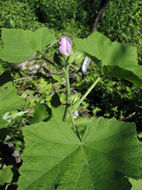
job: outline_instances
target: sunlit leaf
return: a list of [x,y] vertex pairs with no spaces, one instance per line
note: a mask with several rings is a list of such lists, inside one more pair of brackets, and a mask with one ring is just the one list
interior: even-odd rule
[[29,30],[17,29],[7,29],[3,28],[2,31],[2,39],[4,47],[4,48],[0,50],[0,59],[7,61],[11,63],[17,63],[22,62],[35,57],[33,56],[36,56],[38,52],[42,52],[55,38],[52,32],[48,29],[44,27],[33,32]]
[[23,98],[18,95],[17,94],[17,89],[13,86],[12,82],[9,82],[0,87],[0,114],[2,114],[6,112],[9,112],[15,110],[20,107],[20,106],[24,104],[24,98]]
[[134,83],[138,85],[142,85],[142,66],[138,65],[137,58],[137,49],[134,47],[122,44],[118,42],[112,42],[106,37],[102,34],[98,32],[96,32],[92,34],[87,38],[83,39],[78,39],[77,37],[74,41],[76,47],[81,50],[93,59],[97,58],[101,61],[104,73],[105,74],[114,77],[116,77],[124,79]]
[[51,120],[47,123],[43,122],[25,127],[23,130],[25,138],[25,149],[22,156],[23,164],[20,170],[20,179],[18,183],[18,190],[36,190],[34,189],[51,190],[57,189],[60,190],[101,190],[126,190],[130,189],[131,185],[126,177],[137,178],[142,177],[142,144],[138,141],[135,130],[135,125],[131,123],[120,122],[114,119],[106,120],[102,118],[90,122],[81,142],[67,124],[57,118]]
[[2,169],[0,169],[0,185],[4,185],[6,183],[10,183],[12,180],[13,174],[12,169],[11,171],[12,166],[7,166],[6,168]]

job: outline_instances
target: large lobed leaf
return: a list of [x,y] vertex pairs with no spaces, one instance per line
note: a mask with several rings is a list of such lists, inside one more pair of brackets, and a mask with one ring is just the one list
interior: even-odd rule
[[113,77],[118,77],[129,81],[134,83],[138,85],[142,85],[142,66],[138,65],[137,60],[137,49],[134,47],[125,45],[118,42],[112,42],[106,37],[102,34],[98,32],[96,32],[92,34],[87,38],[83,39],[78,39],[77,37],[74,41],[76,47],[85,53],[92,58],[96,58],[100,60],[101,60],[103,68],[104,73]]
[[29,31],[31,30],[15,29],[7,29],[3,28],[2,31],[2,39],[4,46],[4,48],[0,50],[0,59],[12,63],[17,63],[25,61],[34,57],[37,53],[38,52],[42,52],[46,47],[48,45],[54,40],[55,40],[55,38],[51,31],[48,29],[44,27],[39,29],[38,28],[35,32]]
[[18,184],[18,190],[33,190],[37,189],[48,190],[106,190],[127,190],[131,188],[131,185],[126,177],[129,177],[137,179],[142,177],[142,144],[138,141],[135,130],[135,125],[131,123],[120,122],[114,119],[107,120],[100,118],[94,121],[90,122],[81,142],[74,133],[68,126],[67,124],[56,118],[57,119],[51,119],[48,123],[43,122],[25,127],[23,130],[25,138],[25,149],[22,156],[23,164],[20,170],[20,178]]

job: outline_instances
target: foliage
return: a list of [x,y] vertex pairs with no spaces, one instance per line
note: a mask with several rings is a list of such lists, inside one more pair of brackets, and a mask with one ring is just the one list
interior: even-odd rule
[[[57,0],[56,1],[50,0],[36,0],[36,4],[34,0],[28,0],[29,4],[35,12],[36,16],[38,17],[40,21],[46,23],[49,27],[60,30],[65,34],[71,37],[77,36],[80,37],[84,37],[88,36],[91,30],[101,4],[101,0],[95,0],[91,1],[91,0],[86,1],[86,0],[77,1],[73,0],[71,1],[61,0],[63,1]],[[138,56],[140,64],[142,60],[141,49],[142,45],[141,38],[141,19],[142,15],[141,6],[141,0],[128,0],[124,2],[123,0],[113,1],[110,0],[102,17],[98,25],[98,31],[103,33],[112,40],[116,40],[130,45],[136,46],[138,50]]]
[[31,123],[38,123],[42,121],[48,117],[49,115],[47,111],[46,106],[43,104],[36,104],[35,108],[34,109],[33,117]]
[[[80,108],[80,115],[96,118],[100,116],[102,116],[106,118],[110,118],[114,117],[120,120],[135,122],[138,130],[142,130],[141,125],[142,127],[142,106],[141,108],[142,100],[142,87],[138,87],[124,80],[122,80],[114,78],[107,77],[103,77],[102,79],[96,87],[96,88],[92,90],[92,91],[84,101]],[[77,76],[77,81],[72,84],[73,88],[77,91],[81,92],[83,94],[87,91],[88,87],[92,84],[96,77],[96,72],[97,68],[93,62],[92,61],[89,69],[85,76],[81,81],[81,76]]]
[[[139,0],[135,1],[135,0],[122,1],[124,0],[112,1],[110,0],[100,21],[98,25],[98,31],[103,33],[113,41],[116,40],[120,42],[135,46],[137,47],[138,53],[138,60],[140,64],[142,59],[141,50],[142,45],[141,40],[141,29],[140,31],[142,14],[141,7],[141,1]],[[62,33],[71,37],[78,36],[87,36],[91,30],[94,21],[98,12],[101,1],[97,0],[91,1],[83,1],[77,2],[73,1],[69,2],[69,5],[71,2],[73,6],[77,11],[75,17],[67,21],[67,17],[61,15],[67,15],[70,11],[68,7],[68,3],[63,1],[56,1],[57,5],[61,5],[56,7],[52,2],[43,0],[37,0],[35,5],[35,1],[30,1],[28,6],[33,6],[36,11],[36,15],[44,22],[46,22],[46,19],[49,19],[47,25],[53,28],[60,29]],[[104,99],[105,104],[103,106],[99,107],[100,111],[96,110],[93,108],[91,108],[91,112],[94,109],[94,114],[96,111],[100,114],[106,117],[110,117],[114,114],[116,118],[125,119],[131,115],[131,114],[135,113],[132,119],[137,122],[137,126],[140,126],[141,114],[141,109],[139,108],[141,103],[141,97],[140,95],[141,91],[137,89],[138,88],[129,84],[119,80],[118,84],[116,79],[113,80],[113,84],[109,79],[105,79],[101,82],[102,86],[99,85],[98,91],[95,90],[95,94],[99,93],[104,94]],[[80,88],[82,91],[84,87],[83,81],[89,83],[90,80],[90,84],[94,76],[89,73],[86,80],[78,80],[76,84],[74,83],[75,88],[79,88],[78,85],[83,84]],[[115,97],[114,93],[109,92],[109,87],[117,91],[117,102],[115,101]],[[121,105],[116,104],[119,102],[127,102],[130,106],[125,108]],[[92,106],[84,102],[84,108]],[[98,97],[94,104],[100,104]],[[63,20],[59,19],[59,11]],[[86,101],[90,103],[92,96]],[[43,8],[42,3],[43,1],[46,4]],[[48,8],[43,14],[42,10]],[[79,13],[81,17],[77,17],[77,13]],[[40,15],[43,15],[44,19],[40,18]],[[67,6],[62,6],[65,2]],[[54,6],[54,14],[52,12]],[[56,19],[52,20],[51,17]],[[77,4],[81,4],[78,7]],[[106,97],[108,101],[105,101]],[[47,13],[50,12],[50,14]],[[124,94],[124,96],[121,95]]]
[[11,122],[15,117],[17,121],[17,117],[21,115],[25,114],[19,111],[18,113],[14,113],[11,115],[8,114],[24,105],[25,102],[23,98],[17,95],[17,90],[12,84],[12,82],[8,82],[6,83],[0,87],[0,103],[1,101],[0,108],[0,143],[3,143],[5,140],[7,136],[16,137],[17,133],[17,129],[9,130],[10,123],[10,121],[12,126],[12,122]]
[[129,179],[130,183],[131,181],[132,186],[131,190],[140,190],[142,186],[142,180],[139,180]]
[[141,0],[126,0],[128,1],[118,0],[116,1],[110,0],[103,15],[103,16],[98,25],[98,31],[102,32],[104,34],[112,40],[116,40],[120,42],[135,46],[138,50],[139,58],[139,63],[141,63],[142,61],[142,55],[141,51],[142,45],[142,35],[141,31],[142,19]]
[[[23,163],[19,170],[20,176],[17,189],[20,190],[27,189],[31,190],[38,189],[86,189],[86,188],[99,190],[110,189],[121,189],[128,190],[132,187],[128,178],[138,179],[142,179],[142,145],[137,137],[135,124],[126,122],[118,121],[114,118],[110,119],[99,118],[95,120],[79,118],[76,122],[73,117],[73,110],[76,110],[90,92],[97,84],[103,76],[121,78],[129,81],[137,85],[141,85],[141,66],[137,64],[137,54],[135,48],[115,42],[111,42],[108,38],[98,32],[91,35],[86,39],[75,39],[74,43],[77,49],[81,50],[95,62],[96,66],[95,80],[89,89],[81,98],[72,92],[70,88],[70,69],[76,67],[73,62],[69,61],[72,55],[77,55],[75,51],[68,56],[59,56],[55,63],[46,58],[46,52],[51,45],[55,44],[55,38],[51,31],[46,28],[42,28],[32,32],[28,30],[2,29],[2,33],[3,47],[0,53],[0,58],[4,61],[11,63],[16,67],[16,63],[23,61],[29,62],[29,58],[33,61],[44,60],[51,64],[57,73],[50,73],[52,77],[51,81],[55,81],[62,86],[61,77],[64,76],[66,80],[65,84],[67,91],[65,106],[61,105],[60,98],[55,94],[51,101],[50,109],[45,105],[40,102],[34,107],[33,118],[27,124],[29,125],[21,127],[25,140],[24,151],[22,155]],[[1,87],[0,97],[5,101],[6,96],[8,98],[7,107],[2,104],[0,121],[4,122],[5,127],[4,117],[9,124],[7,128],[1,128],[2,132],[0,138],[1,142],[5,140],[4,136],[10,141],[12,137],[8,137],[9,131],[18,125],[10,121],[18,116],[28,112],[26,104],[23,110],[10,115],[6,112],[12,111],[21,105],[21,97],[17,96],[17,92],[10,82]],[[50,95],[46,91],[52,91],[52,85],[42,78],[40,81],[41,87],[38,92]],[[9,53],[14,48],[15,52]],[[8,183],[5,180],[2,184]],[[19,49],[21,49],[21,54],[19,54]]]
[[[121,72],[119,68],[115,66],[108,66],[115,63],[120,67],[125,68],[125,63],[128,61],[127,65],[130,65],[131,62],[131,68],[129,66],[129,70],[138,73],[141,78],[141,66],[137,65],[134,70],[132,67],[137,63],[137,59],[136,48],[133,52],[133,46],[132,49],[127,49],[128,46],[123,45],[123,46],[115,42],[111,42],[105,38],[105,39],[100,35],[97,39],[93,38],[97,33],[93,35],[92,33],[92,39],[90,35],[87,39],[79,40],[75,42],[76,46],[85,52],[92,58],[92,56],[99,58],[102,62],[100,63],[98,60],[94,59],[94,63],[91,63],[91,66],[86,77],[83,81],[77,76],[77,83],[73,84],[76,89],[83,91],[87,90],[88,86],[95,80],[96,74],[98,69],[95,65],[95,62],[98,66],[102,65],[100,64],[105,65],[110,64],[105,68],[104,72],[106,72],[106,77],[100,83],[92,92],[89,96],[87,100],[88,108],[96,117],[102,115],[100,116],[110,117],[114,116],[119,119],[131,121],[135,121],[139,130],[141,130],[141,123],[142,119],[141,112],[141,89],[123,80],[115,80],[116,76],[120,78],[126,79],[126,75]],[[119,46],[112,50],[118,52],[120,47],[128,51],[132,51],[131,56],[123,61],[122,60],[122,56],[119,56],[121,60],[118,59],[118,56],[116,56],[116,60],[114,62],[112,55],[114,56],[114,52],[111,52],[111,46],[109,50],[109,44],[115,46]],[[131,81],[136,79],[135,84],[141,87],[141,81],[137,80],[131,72],[130,75],[127,75],[127,80]],[[110,79],[110,74],[114,77],[112,82]],[[101,39],[103,45],[99,46],[98,41],[101,42]],[[100,102],[100,96],[102,96],[101,103]],[[101,51],[100,55],[96,53]],[[103,64],[103,58],[106,59]],[[88,47],[86,46],[88,41]],[[93,48],[89,49],[89,46]],[[124,106],[128,104],[130,106]],[[94,44],[92,47],[92,42]],[[135,50],[135,55],[133,54]],[[79,44],[81,41],[81,45]],[[129,62],[129,58],[131,59]],[[108,56],[108,61],[107,59]],[[137,72],[136,70],[137,67]]]
[[[10,136],[11,130],[7,127],[9,127],[8,124],[9,124],[4,118],[4,113],[8,113],[15,110],[24,104],[24,99],[21,97],[17,95],[17,91],[15,87],[12,84],[12,82],[7,82],[9,83],[6,83],[0,87],[0,103],[1,101],[0,108],[0,145],[1,147],[3,142],[4,144],[5,138]],[[5,168],[0,170],[0,186],[2,186],[6,183],[10,183],[11,182],[13,177],[13,173],[11,169],[12,167],[13,166],[8,166]],[[1,149],[0,151],[0,157],[2,154]],[[1,164],[1,159],[0,162]],[[16,137],[16,134],[15,135]]]
[[53,28],[59,31],[59,29],[63,33],[70,36],[86,36],[90,33],[91,29],[91,27],[93,24],[93,19],[94,15],[96,16],[97,11],[100,4],[100,1],[96,0],[93,1],[89,0],[88,1],[84,0],[79,1],[71,0],[55,0],[57,1],[51,0],[36,0],[36,4],[34,0],[28,0],[29,4],[29,6],[32,6],[36,13],[36,14],[41,22],[47,23],[47,25],[51,28]]
[[[2,27],[11,28],[36,29],[44,25],[59,30],[64,34],[72,37],[79,36],[84,37],[88,36],[90,32],[99,9],[101,1],[97,0],[87,0],[76,1],[74,0],[70,1],[62,0],[63,1],[57,0],[56,1],[50,0],[22,0],[22,2],[17,0],[2,0],[0,3],[1,7],[0,18],[1,16],[0,27],[1,29]],[[99,23],[98,27],[98,31],[103,33],[112,40],[114,40],[136,46],[138,50],[139,64],[142,60],[141,51],[142,44],[141,39],[141,31],[140,26],[142,14],[141,7],[141,0],[129,0],[124,2],[123,0],[118,0],[118,2],[114,1],[109,1],[105,11],[102,18]]]
[[[24,133],[26,145],[26,148],[23,155],[23,164],[20,170],[19,190],[24,189],[30,189],[30,190],[38,188],[47,189],[53,189],[56,185],[61,189],[87,189],[85,188],[94,189],[120,189],[129,189],[130,185],[124,176],[130,176],[136,178],[138,178],[142,176],[140,160],[142,156],[142,146],[140,142],[138,142],[135,132],[135,126],[129,123],[119,122],[114,119],[106,120],[101,118],[88,124],[85,134],[81,142],[68,127],[67,125],[58,119],[49,121],[50,122],[37,124],[24,128]],[[132,157],[134,153],[136,157]]]
[[117,42],[112,42],[107,38],[103,35],[98,32],[95,32],[87,38],[85,39],[75,39],[74,41],[77,48],[81,50],[93,59],[95,60],[97,58],[101,63],[100,62],[96,62],[98,66],[101,70],[103,69],[104,74],[107,75],[124,79],[134,83],[138,85],[142,85],[142,77],[141,75],[142,71],[142,67],[138,65],[137,60],[137,51],[135,47],[133,47],[121,44]]
[[1,170],[0,171],[0,185],[4,185],[6,183],[10,183],[12,179],[13,175],[12,171],[11,170],[12,166],[7,166],[7,167]]
[[38,28],[43,25],[37,21],[37,19],[36,15],[35,15],[33,10],[29,7],[28,3],[19,1],[17,0],[1,0],[0,3],[0,8],[1,6],[0,13],[0,29],[4,27],[5,28],[17,28],[30,29],[34,29]]
[[[62,80],[62,76],[58,75],[54,70],[52,66],[51,68],[48,64],[47,67],[44,73],[37,72],[35,76],[35,73],[34,76],[25,76],[29,73],[28,69],[27,71],[21,71],[20,69],[20,73],[17,75],[13,74],[15,81],[14,83],[16,87],[20,89],[20,93],[22,94],[24,93],[26,99],[27,99],[29,108],[35,110],[35,105],[38,104],[45,104],[46,106],[51,108],[51,104],[52,98],[56,91],[60,98],[60,100],[64,105],[65,101],[65,88],[64,84]],[[52,72],[52,76],[50,72],[52,68],[53,74]],[[39,64],[39,62],[35,62],[35,64]]]
[[44,28],[39,29],[34,32],[27,30],[23,31],[25,30],[7,29],[3,29],[2,32],[2,38],[4,46],[5,47],[1,50],[0,51],[0,58],[5,61],[12,63],[17,63],[25,61],[29,59],[32,59],[39,54],[44,50],[45,50],[46,46],[50,44],[55,38],[53,34],[46,28],[42,27]]
[[4,112],[9,112],[16,109],[23,104],[24,104],[24,99],[21,97],[17,95],[17,90],[13,87],[12,82],[9,82],[4,85],[0,87],[0,103],[1,101],[0,108],[0,115],[6,113]]

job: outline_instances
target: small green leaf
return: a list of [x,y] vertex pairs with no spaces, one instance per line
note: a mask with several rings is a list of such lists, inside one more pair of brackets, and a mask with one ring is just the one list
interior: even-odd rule
[[6,112],[9,112],[15,110],[20,107],[20,106],[24,104],[24,98],[21,97],[17,95],[17,91],[15,87],[12,84],[12,82],[9,82],[0,87],[0,114],[2,114]]
[[11,171],[12,166],[7,166],[7,167],[1,170],[0,171],[0,185],[4,185],[6,183],[10,183],[12,180],[13,175],[12,170]]
[[49,117],[49,112],[47,110],[46,106],[42,104],[36,104],[35,108],[34,109],[33,117],[31,122],[34,123],[38,123],[42,121],[48,117]]
[[33,32],[29,30],[17,29],[7,29],[3,28],[2,31],[2,39],[4,46],[4,48],[0,50],[0,59],[12,63],[17,63],[26,61],[26,60],[34,58],[37,54],[38,52],[42,52],[46,47],[48,45],[55,39],[54,35],[52,34],[50,30],[44,27]]
[[127,123],[118,121],[114,119],[106,120],[102,118],[96,120],[88,123],[88,127],[81,142],[67,124],[57,119],[51,119],[48,123],[43,122],[25,127],[23,130],[25,138],[25,149],[22,156],[23,164],[20,170],[20,178],[18,182],[18,190],[33,190],[38,189],[47,190],[52,190],[58,188],[58,190],[87,190],[85,189],[94,190],[126,190],[130,189],[131,185],[126,177],[129,177],[137,179],[142,177],[142,145],[138,140],[136,135],[135,126],[133,123]]
[[7,126],[7,122],[6,121],[1,118],[3,117],[0,117],[0,129],[5,128]]

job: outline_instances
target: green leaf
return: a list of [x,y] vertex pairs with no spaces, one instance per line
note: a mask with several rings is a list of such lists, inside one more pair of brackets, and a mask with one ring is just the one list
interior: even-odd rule
[[142,85],[142,66],[138,65],[137,60],[137,50],[135,47],[129,46],[116,42],[112,42],[106,37],[102,34],[98,32],[91,34],[88,38],[84,39],[75,39],[74,42],[77,48],[79,49],[95,60],[95,58],[101,60],[103,68],[105,74],[114,77],[118,77],[129,81],[134,83],[138,85]]
[[138,180],[130,179],[129,180],[132,185],[132,186],[131,190],[141,190],[142,188],[142,180]]
[[51,111],[52,109],[52,119],[58,118],[58,119],[62,120],[64,115],[65,110],[65,106],[62,105],[57,107],[55,108],[56,107],[52,107]]
[[10,183],[12,180],[13,175],[12,170],[11,171],[12,166],[7,166],[7,167],[1,170],[0,171],[0,185],[4,185],[6,183]]
[[44,27],[33,32],[29,30],[17,29],[7,29],[3,28],[2,31],[2,39],[4,46],[4,48],[0,50],[0,59],[12,63],[17,63],[21,62],[34,58],[37,54],[38,52],[42,52],[46,47],[48,45],[55,39],[54,35],[52,34],[50,30]]
[[2,114],[6,112],[9,112],[15,110],[20,107],[20,106],[24,104],[24,98],[21,97],[17,95],[17,91],[15,87],[13,86],[12,82],[9,82],[0,87],[0,114]]
[[22,156],[23,164],[20,170],[20,178],[18,182],[18,190],[33,190],[38,189],[47,190],[52,190],[56,189],[61,190],[102,190],[125,190],[130,189],[130,184],[128,180],[125,176],[133,178],[142,178],[142,145],[138,140],[136,135],[135,126],[133,123],[127,123],[118,121],[114,119],[106,120],[102,118],[96,120],[89,123],[87,129],[81,142],[67,124],[57,118],[46,123],[43,122],[25,127],[23,130],[25,138],[25,149]]
[[[7,126],[7,122],[6,121],[1,118],[3,117],[0,117],[0,129],[5,128]],[[0,130],[0,132],[1,132],[1,131]]]
[[49,113],[47,110],[46,106],[42,104],[36,104],[36,105],[34,109],[33,117],[31,122],[34,123],[38,123],[42,121],[48,117],[49,117],[50,114]]

